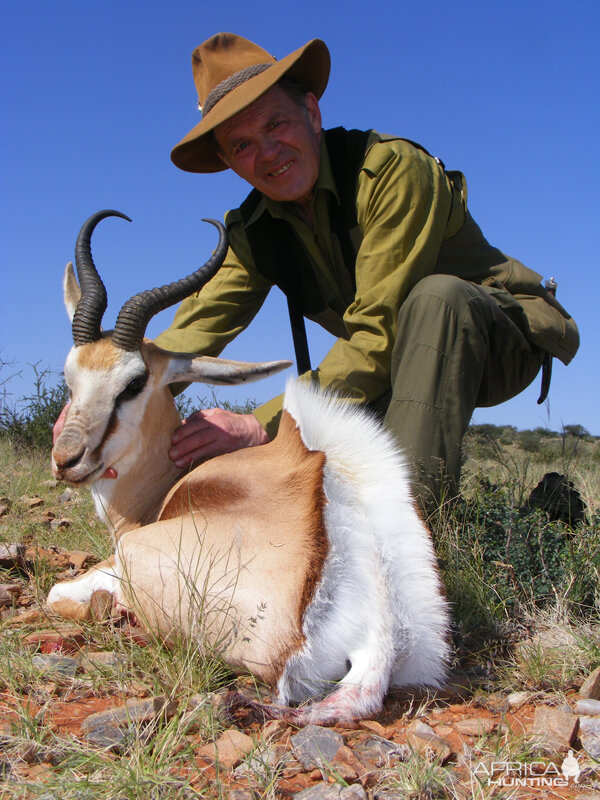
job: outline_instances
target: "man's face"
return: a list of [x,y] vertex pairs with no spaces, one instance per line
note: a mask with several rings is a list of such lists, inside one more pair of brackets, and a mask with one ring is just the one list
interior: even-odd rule
[[223,161],[247,182],[273,200],[305,204],[312,200],[312,190],[319,174],[321,117],[317,100],[314,94],[308,93],[306,97],[306,108],[302,108],[278,86],[274,86],[248,107],[216,128],[215,133]]

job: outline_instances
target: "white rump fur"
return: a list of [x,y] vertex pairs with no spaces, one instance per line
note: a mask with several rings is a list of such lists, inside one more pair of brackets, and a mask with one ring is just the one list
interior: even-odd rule
[[449,619],[447,605],[442,596],[432,544],[410,494],[408,469],[391,435],[363,410],[293,380],[287,386],[284,406],[297,422],[306,447],[326,453],[324,488],[327,500],[325,516],[330,549],[320,583],[304,618],[305,645],[290,658],[277,687],[282,703],[300,702],[311,696],[323,696],[332,690],[332,682],[340,682],[335,692],[314,707],[314,721],[324,721],[329,706],[334,719],[351,707],[353,717],[378,709],[388,687],[439,686],[444,680],[449,649],[448,639]]

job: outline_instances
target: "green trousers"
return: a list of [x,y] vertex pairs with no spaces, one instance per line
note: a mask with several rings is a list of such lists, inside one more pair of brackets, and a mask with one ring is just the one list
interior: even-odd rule
[[414,491],[421,505],[426,508],[458,493],[461,464],[461,443],[475,407],[496,405],[518,394],[532,382],[539,370],[543,359],[543,352],[531,345],[524,334],[501,308],[502,299],[497,290],[489,292],[482,287],[451,275],[436,274],[424,278],[417,284],[401,307],[391,367],[391,395],[377,403],[387,427],[394,433],[414,468]]

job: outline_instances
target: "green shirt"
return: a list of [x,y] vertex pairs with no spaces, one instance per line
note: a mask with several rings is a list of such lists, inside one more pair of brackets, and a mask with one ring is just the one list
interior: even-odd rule
[[[390,363],[400,306],[419,279],[435,272],[448,272],[490,287],[490,291],[505,296],[505,311],[526,330],[530,327],[522,304],[512,298],[511,276],[518,278],[516,289],[538,292],[541,276],[489,246],[466,210],[466,186],[461,173],[447,173],[436,159],[402,139],[383,137],[368,147],[356,186],[357,229],[351,233],[357,250],[354,291],[337,239],[330,231],[328,205],[331,193],[339,201],[326,147],[321,145],[320,174],[314,190],[314,224],[312,228],[294,214],[289,204],[277,202],[263,196],[248,224],[257,216],[266,213],[285,219],[293,228],[308,253],[327,308],[313,318],[338,339],[311,376],[320,386],[330,388],[360,403],[372,402],[390,389]],[[233,210],[226,217],[231,247],[219,273],[199,292],[182,301],[171,327],[155,339],[158,345],[168,350],[216,355],[252,321],[272,286],[255,266],[239,210]],[[253,412],[271,436],[275,434],[281,407],[281,398],[276,398]],[[556,302],[553,315],[569,317]]]

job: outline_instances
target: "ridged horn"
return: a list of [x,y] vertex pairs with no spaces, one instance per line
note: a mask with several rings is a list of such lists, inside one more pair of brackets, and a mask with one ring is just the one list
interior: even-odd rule
[[219,229],[219,242],[211,258],[202,266],[188,276],[170,284],[140,293],[129,299],[120,310],[112,336],[113,344],[126,351],[134,351],[140,348],[148,322],[156,314],[182,300],[203,287],[216,273],[224,261],[228,246],[226,229],[221,222],[211,219],[203,219]]
[[81,297],[74,314],[72,324],[73,341],[76,346],[96,341],[101,338],[101,320],[107,305],[107,294],[103,283],[94,264],[91,253],[91,236],[97,224],[103,219],[110,216],[117,216],[131,222],[129,217],[116,210],[102,210],[89,217],[83,225],[77,238],[75,250],[75,260],[78,278],[81,291]]

